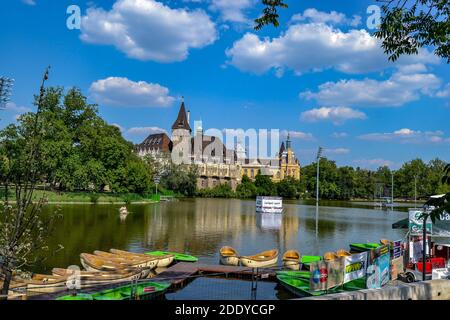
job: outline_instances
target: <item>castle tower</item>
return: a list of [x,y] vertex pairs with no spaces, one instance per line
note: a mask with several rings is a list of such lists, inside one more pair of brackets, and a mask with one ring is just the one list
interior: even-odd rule
[[192,131],[190,127],[188,118],[185,107],[184,101],[182,101],[178,115],[175,121],[172,126],[172,134],[173,150],[172,157],[174,161],[174,156],[178,159],[183,159],[183,162],[190,160],[191,152],[191,133]]

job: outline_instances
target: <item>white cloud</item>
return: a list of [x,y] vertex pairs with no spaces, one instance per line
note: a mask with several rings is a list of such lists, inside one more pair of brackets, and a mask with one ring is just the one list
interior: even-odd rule
[[289,132],[290,138],[295,139],[303,140],[307,141],[311,141],[315,140],[314,136],[310,133],[307,133],[299,131],[291,131],[283,130],[281,133],[281,135],[287,137],[287,136]]
[[385,133],[372,133],[359,136],[358,138],[362,140],[371,141],[379,141],[384,142],[388,141],[404,143],[437,143],[450,142],[450,138],[445,138],[443,132],[439,130],[435,131],[418,131],[407,128],[403,128],[393,132]]
[[7,102],[4,108],[5,111],[9,111],[14,113],[21,114],[29,112],[33,111],[32,110],[31,108],[22,106],[17,106],[16,103],[12,102]]
[[300,94],[300,97],[309,100],[313,99],[322,105],[330,105],[337,104],[345,106],[357,106],[361,107],[378,106],[401,106],[407,103],[420,99],[421,95],[427,95],[431,96],[441,85],[441,80],[433,74],[429,73],[404,73],[405,70],[394,73],[389,79],[380,81],[368,78],[361,80],[349,79],[351,80],[341,80],[337,82],[327,82],[320,85],[317,93],[307,91]]
[[36,2],[33,0],[22,0],[22,2],[28,5],[32,5],[32,6],[36,5]]
[[334,138],[343,138],[348,137],[348,133],[344,132],[334,132],[331,136]]
[[273,70],[284,69],[291,69],[297,74],[308,72],[316,72],[331,68],[346,73],[357,74],[383,70],[390,66],[418,63],[438,63],[440,59],[423,48],[418,55],[408,56],[402,56],[396,64],[389,62],[380,45],[380,41],[372,36],[365,29],[357,30],[353,29],[345,32],[322,23],[308,23],[306,24],[296,24],[289,26],[288,30],[278,37],[261,39],[257,34],[247,33],[240,39],[235,42],[232,47],[226,50],[226,54],[229,59],[228,63],[243,71],[260,74]]
[[393,161],[387,160],[380,158],[377,158],[373,159],[357,159],[353,161],[353,162],[359,166],[364,168],[368,168],[373,169],[371,168],[376,168],[384,166],[392,167],[395,163]]
[[335,155],[346,154],[350,153],[350,149],[346,148],[337,148],[333,149],[325,148],[324,151],[325,154],[331,154]]
[[125,130],[125,128],[121,126],[121,125],[116,123],[112,123],[111,125],[116,127],[122,132],[126,131]]
[[368,117],[362,112],[351,108],[345,107],[322,107],[320,108],[312,109],[301,113],[301,119],[305,121],[311,122],[324,121],[331,121],[335,124],[341,124],[348,120],[356,119],[363,120]]
[[113,45],[119,50],[125,53],[128,57],[146,61],[169,62],[181,61],[186,59],[191,48],[202,48],[214,42],[217,37],[216,27],[207,14],[201,10],[174,9],[154,0],[116,0],[110,11],[99,8],[89,8],[86,15],[82,17],[80,38],[84,41],[92,44]]
[[159,133],[166,133],[167,135],[167,131],[164,129],[157,127],[134,127],[127,129],[125,132],[131,135],[147,135]]
[[448,84],[441,90],[436,93],[436,95],[437,97],[442,98],[450,97],[450,83],[446,83]]
[[212,11],[220,12],[221,19],[224,21],[236,22],[241,23],[248,23],[249,19],[245,15],[245,10],[254,7],[255,1],[253,0],[212,0],[209,9]]
[[358,26],[361,22],[361,17],[356,15],[353,16],[353,18],[347,18],[345,14],[334,11],[328,12],[330,13],[319,11],[314,8],[309,8],[302,13],[296,14],[292,16],[291,21],[292,22],[305,21],[309,21],[315,23],[319,23],[342,24],[346,24],[354,27]]
[[110,77],[105,79],[99,80],[91,84],[89,91],[89,95],[92,100],[99,104],[103,104],[109,106],[136,107],[165,107],[169,106],[174,102],[175,98],[169,95],[169,89],[158,84],[148,83],[144,81],[135,82],[126,78],[116,77]]

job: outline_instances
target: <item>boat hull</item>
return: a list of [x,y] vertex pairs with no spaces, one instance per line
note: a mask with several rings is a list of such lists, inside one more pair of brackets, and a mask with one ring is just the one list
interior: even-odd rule
[[262,261],[255,260],[249,257],[241,257],[240,259],[240,263],[244,266],[248,267],[255,268],[267,267],[276,265],[278,258],[278,256],[268,260]]
[[298,260],[283,260],[283,266],[288,269],[296,271],[300,269],[300,264]]
[[240,261],[239,257],[235,256],[221,256],[220,259],[221,264],[226,265],[234,266],[238,266]]

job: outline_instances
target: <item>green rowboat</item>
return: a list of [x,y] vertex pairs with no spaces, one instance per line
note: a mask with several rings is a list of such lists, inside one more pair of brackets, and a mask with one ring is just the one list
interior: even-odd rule
[[91,294],[68,295],[61,297],[57,298],[57,300],[123,300],[144,299],[146,300],[154,298],[166,292],[171,285],[170,283],[150,282],[143,282],[136,285],[129,285],[111,289],[101,291],[97,293]]
[[300,261],[303,264],[308,264],[322,260],[322,257],[320,256],[314,256],[302,255]]
[[180,262],[196,262],[199,260],[195,256],[184,254],[174,252],[158,251],[153,251],[151,252],[146,252],[144,253],[149,255],[156,256],[160,256],[167,255],[169,254],[174,255],[174,260]]
[[294,294],[301,297],[308,296],[320,296],[325,294],[338,293],[341,289],[336,287],[328,290],[318,291],[311,291],[310,288],[309,279],[299,278],[282,275],[277,275],[277,279],[281,284],[284,287],[289,291]]
[[309,271],[277,271],[276,274],[277,275],[283,276],[296,278],[309,279],[311,274],[310,273]]
[[378,248],[379,247],[383,245],[379,243],[352,243],[354,244],[350,244],[350,247],[351,251],[356,252],[363,252]]

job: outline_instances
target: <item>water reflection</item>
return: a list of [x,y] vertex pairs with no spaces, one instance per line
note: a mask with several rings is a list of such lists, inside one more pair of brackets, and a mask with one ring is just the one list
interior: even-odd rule
[[[285,212],[275,217],[257,215],[255,211],[255,202],[251,200],[245,201],[230,199],[189,199],[176,202],[128,206],[131,213],[124,219],[117,217],[120,205],[67,205],[62,208],[63,219],[59,223],[51,240],[51,246],[56,247],[61,244],[65,249],[49,255],[44,263],[33,270],[40,272],[79,263],[79,253],[97,250],[107,250],[114,248],[136,251],[161,249],[186,252],[199,256],[201,263],[218,263],[219,259],[218,251],[222,245],[233,246],[241,255],[249,255],[266,250],[276,248],[282,252],[289,249],[297,249],[303,254],[320,254],[326,251],[348,248],[349,243],[354,242],[377,241],[381,238],[402,238],[404,231],[391,229],[391,224],[404,217],[405,213],[393,212],[389,214],[370,209],[337,207],[320,207],[318,229],[318,236],[316,238],[315,207],[298,202],[285,202]],[[49,205],[44,209],[50,211],[55,209]]]

